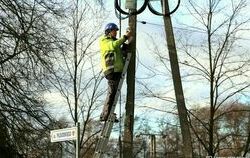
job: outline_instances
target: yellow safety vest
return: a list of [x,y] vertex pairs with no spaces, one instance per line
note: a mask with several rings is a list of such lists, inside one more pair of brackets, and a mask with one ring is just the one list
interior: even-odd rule
[[108,36],[102,35],[99,40],[101,56],[101,61],[102,69],[105,75],[109,74],[113,72],[122,72],[124,64],[123,57],[121,51],[121,46],[126,40],[124,36],[123,37],[116,40]]

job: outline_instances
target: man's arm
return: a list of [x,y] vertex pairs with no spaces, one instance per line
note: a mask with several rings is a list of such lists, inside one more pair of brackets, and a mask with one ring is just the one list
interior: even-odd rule
[[113,46],[116,47],[116,48],[121,46],[127,39],[124,34],[122,37],[118,39],[113,42]]
[[132,34],[130,30],[127,30],[125,35],[124,35],[120,38],[118,40],[114,41],[114,47],[119,47],[130,37],[131,37]]

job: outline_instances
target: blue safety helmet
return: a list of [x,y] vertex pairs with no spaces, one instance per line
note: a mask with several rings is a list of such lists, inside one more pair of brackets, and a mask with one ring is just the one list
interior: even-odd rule
[[108,33],[112,31],[113,30],[119,31],[117,30],[119,30],[118,26],[114,23],[108,23],[105,27],[105,33]]

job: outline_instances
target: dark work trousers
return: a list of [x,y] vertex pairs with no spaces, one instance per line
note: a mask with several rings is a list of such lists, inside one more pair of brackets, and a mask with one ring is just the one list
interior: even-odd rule
[[109,74],[104,77],[108,80],[108,90],[107,95],[103,109],[100,117],[102,119],[100,120],[105,120],[105,121],[107,120],[111,110],[112,106],[114,102],[115,97],[119,83],[121,76],[122,73],[120,72],[116,72]]

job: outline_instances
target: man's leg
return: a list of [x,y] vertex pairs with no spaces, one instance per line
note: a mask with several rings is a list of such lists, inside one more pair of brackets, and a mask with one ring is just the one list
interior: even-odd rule
[[116,93],[119,83],[119,79],[117,80],[108,80],[108,90],[106,99],[101,115],[101,121],[105,121],[107,120],[111,110],[115,97]]

